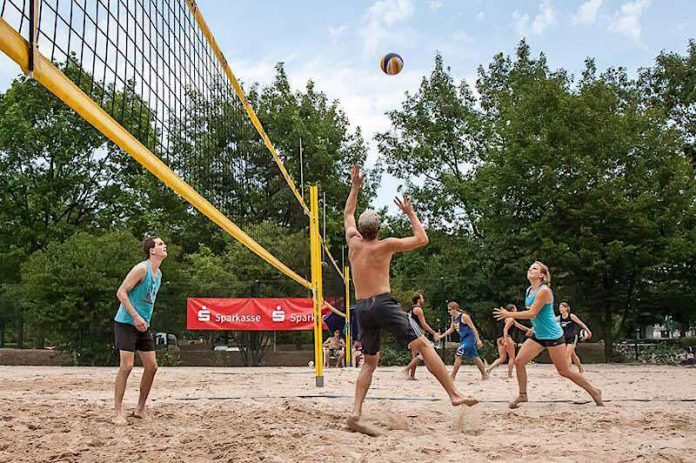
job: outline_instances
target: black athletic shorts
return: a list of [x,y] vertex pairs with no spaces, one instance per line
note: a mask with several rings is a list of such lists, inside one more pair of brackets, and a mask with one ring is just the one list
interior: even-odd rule
[[529,338],[543,347],[545,348],[552,347],[565,344],[565,338],[562,336],[556,339],[546,339],[542,340],[538,339],[535,335],[533,335]]
[[381,329],[385,330],[392,334],[399,343],[408,345],[422,334],[410,319],[390,293],[385,293],[366,299],[358,300],[355,306],[359,329],[359,338],[363,348],[363,355],[375,355],[380,351],[381,341]]
[[578,341],[579,338],[577,334],[570,336],[564,338],[564,342],[567,344],[569,344],[576,345]]
[[144,332],[138,331],[133,325],[125,323],[115,322],[114,321],[115,343],[116,350],[122,351],[135,352],[135,351],[148,352],[155,350],[155,345],[152,333],[149,328]]

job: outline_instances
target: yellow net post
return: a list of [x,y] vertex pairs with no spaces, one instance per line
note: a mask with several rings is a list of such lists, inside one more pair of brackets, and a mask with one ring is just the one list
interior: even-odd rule
[[351,365],[352,363],[352,336],[351,329],[350,306],[350,270],[349,266],[344,266],[345,293],[346,327],[346,332],[345,337],[346,341],[345,359],[346,357],[346,366]]
[[323,347],[322,324],[323,291],[322,282],[322,258],[319,225],[318,188],[315,184],[310,187],[310,244],[311,266],[311,279],[313,295],[314,331],[315,373],[316,387],[323,387],[324,383],[323,370]]

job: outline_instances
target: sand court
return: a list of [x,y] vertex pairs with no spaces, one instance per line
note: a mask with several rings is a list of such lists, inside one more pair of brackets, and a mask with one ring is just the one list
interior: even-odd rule
[[[365,407],[365,420],[385,430],[384,436],[373,438],[348,431],[343,420],[351,408],[356,369],[326,369],[326,388],[315,389],[313,373],[307,368],[160,368],[152,391],[149,423],[129,416],[127,427],[114,427],[111,422],[114,368],[0,367],[0,461],[63,462],[147,461],[152,462],[240,462],[365,461],[402,462],[421,460],[518,461],[524,458],[558,462],[588,459],[595,461],[692,461],[696,445],[696,369],[658,366],[590,365],[586,374],[603,390],[607,407],[596,408],[582,390],[558,376],[551,365],[530,365],[529,403],[511,412],[506,404],[516,393],[516,380],[507,380],[502,369],[493,373],[492,379],[482,382],[473,366],[466,366],[457,381],[461,389],[482,401],[473,410],[451,408],[438,383],[423,371],[418,372],[419,381],[405,381],[398,368],[378,368]],[[131,376],[124,403],[129,414],[137,402],[137,373]]]

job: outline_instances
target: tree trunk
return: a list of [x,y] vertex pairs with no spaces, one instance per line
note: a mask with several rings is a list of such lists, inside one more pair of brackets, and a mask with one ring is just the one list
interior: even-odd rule
[[33,346],[36,349],[43,349],[45,346],[45,341],[44,330],[42,326],[38,326],[35,332],[35,336]]
[[605,361],[609,362],[613,360],[614,357],[613,346],[614,335],[613,330],[613,303],[610,302],[606,304],[603,320],[604,349],[605,355]]
[[17,348],[21,350],[24,346],[24,327],[23,318],[20,317],[17,321]]

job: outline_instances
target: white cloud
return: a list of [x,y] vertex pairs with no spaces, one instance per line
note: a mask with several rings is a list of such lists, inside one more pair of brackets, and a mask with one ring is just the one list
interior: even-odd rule
[[365,25],[360,32],[364,40],[364,51],[368,54],[374,54],[378,49],[381,41],[388,35],[389,29],[398,23],[410,18],[413,14],[415,10],[415,0],[378,0],[372,4],[365,15],[364,21]]
[[609,26],[609,30],[625,36],[640,42],[641,29],[640,18],[650,4],[650,0],[637,0],[633,2],[628,2],[622,5],[614,20]]
[[[541,35],[547,27],[556,23],[555,14],[551,0],[542,0],[539,5],[539,11],[532,21],[530,15],[525,13],[519,13],[516,9],[513,13],[513,22],[518,35],[523,37],[528,35],[530,33],[537,35]],[[530,29],[530,20],[531,22],[531,32]]]
[[[234,72],[247,85],[253,82],[259,82],[263,85],[272,83],[275,72],[274,67],[277,61],[285,61],[287,74],[293,89],[304,89],[308,80],[314,80],[317,90],[325,92],[330,99],[338,99],[353,128],[360,127],[368,147],[367,167],[373,166],[380,157],[373,138],[376,133],[388,130],[392,126],[385,112],[400,107],[406,91],[413,92],[417,90],[423,74],[423,70],[404,70],[396,76],[388,76],[381,71],[376,62],[374,67],[366,68],[360,67],[359,62],[343,61],[337,63],[326,57],[317,57],[311,60],[303,60],[293,56],[278,58],[269,56],[262,59],[242,60],[231,63]],[[389,176],[384,176],[379,193],[381,198],[375,202],[376,207],[389,206],[397,187],[397,181]],[[456,36],[462,41],[462,36]]]
[[535,18],[532,24],[532,32],[538,35],[542,34],[545,29],[549,26],[555,24],[555,15],[551,1],[552,0],[543,0],[539,6],[539,12]]
[[443,4],[442,1],[438,0],[430,0],[430,7],[433,11],[437,11],[438,9],[442,7]]
[[328,33],[330,38],[332,42],[336,43],[338,39],[343,33],[346,29],[346,25],[344,24],[340,24],[336,26],[330,25],[328,28]]
[[578,10],[573,16],[573,24],[590,25],[596,22],[598,16],[598,12],[605,0],[589,0],[582,4]]
[[527,35],[528,31],[528,27],[530,18],[528,14],[520,14],[516,9],[513,13],[513,20],[517,34],[523,37]]
[[478,20],[482,20],[484,17],[484,13],[483,11],[479,11],[476,15],[476,19]]

